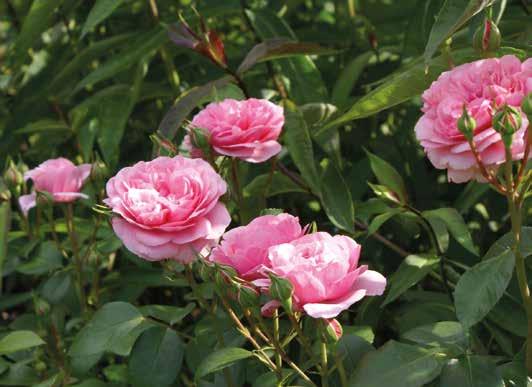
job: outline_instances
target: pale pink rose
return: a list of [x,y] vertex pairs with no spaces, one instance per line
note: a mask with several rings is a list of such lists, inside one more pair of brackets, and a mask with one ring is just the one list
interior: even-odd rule
[[230,216],[226,208],[219,200],[226,191],[226,184],[208,163],[200,159],[193,159],[177,156],[173,158],[160,157],[148,162],[139,162],[131,167],[124,168],[108,181],[106,188],[108,198],[103,201],[118,215],[112,219],[113,230],[128,249],[142,258],[152,261],[167,259],[174,259],[184,263],[190,262],[199,254],[206,254],[207,250],[214,245],[230,223]]
[[[462,114],[462,110],[464,103],[469,114],[476,120],[477,126],[474,136],[474,141],[484,165],[494,170],[505,161],[505,150],[500,136],[492,127],[492,119],[496,106],[508,105],[519,108],[524,96],[532,91],[532,59],[528,59],[523,63],[514,55],[508,55],[501,58],[491,58],[461,65],[441,75],[422,96],[424,104],[422,109],[424,113],[416,125],[415,132],[429,159],[436,168],[448,170],[448,180],[459,183],[474,179],[483,180],[467,141],[457,128],[457,121]],[[522,114],[522,127],[513,136],[512,153],[514,160],[522,159],[524,152],[524,136],[528,123],[527,116]]]
[[298,218],[288,214],[281,214],[277,215],[267,215],[256,218],[247,225],[235,228],[225,233],[222,241],[218,247],[214,248],[209,258],[211,261],[226,265],[233,267],[242,278],[249,280],[254,280],[264,275],[261,270],[264,265],[268,266],[268,249],[272,246],[291,241],[303,235],[303,231],[299,223]]
[[335,317],[365,296],[381,295],[384,291],[386,284],[386,278],[379,273],[369,270],[367,266],[358,266],[358,262],[361,248],[354,240],[346,236],[337,235],[333,237],[325,232],[315,232],[301,237],[291,242],[270,247],[268,256],[270,269],[277,276],[287,279],[293,286],[293,303],[296,309],[303,309],[310,317],[331,319]]
[[[193,118],[192,126],[207,130],[210,144],[217,154],[235,157],[250,162],[257,163],[265,161],[281,151],[281,145],[277,142],[284,124],[283,108],[276,105],[266,100],[252,98],[241,101],[230,99],[210,104]],[[191,146],[190,138],[185,138],[184,144]]]
[[29,171],[24,174],[24,180],[33,180],[33,193],[26,195],[22,195],[19,199],[19,203],[22,211],[26,216],[30,209],[36,205],[36,191],[48,193],[52,197],[55,202],[71,202],[81,198],[88,198],[88,196],[80,192],[85,180],[90,176],[92,164],[82,164],[77,166],[67,159],[61,158],[48,160],[44,162],[37,167]]

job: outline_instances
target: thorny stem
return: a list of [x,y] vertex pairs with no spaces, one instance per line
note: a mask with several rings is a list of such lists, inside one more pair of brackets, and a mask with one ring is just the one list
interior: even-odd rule
[[[273,320],[273,339],[274,343],[279,343],[280,339],[279,332],[280,332],[279,319],[279,314],[277,309],[275,309],[272,316]],[[282,361],[281,354],[276,351],[275,360],[276,358],[276,363],[278,368],[282,368]]]
[[83,263],[81,258],[79,254],[79,251],[74,222],[73,209],[72,203],[67,203],[66,208],[66,219],[67,227],[71,243],[72,251],[75,263],[76,279],[76,287],[78,294],[81,309],[83,315],[86,310],[86,300],[85,293],[83,287]]
[[[187,281],[193,292],[193,293],[201,307],[205,310],[215,319],[216,319],[214,304],[211,307],[201,294],[195,279],[191,264],[185,264],[185,274]],[[223,371],[224,378],[228,386],[233,387],[235,386],[232,376],[230,372],[227,368],[224,368]],[[225,341],[222,334],[219,329],[218,325],[215,323],[214,329],[215,329],[218,341],[221,346],[225,348]]]
[[[326,341],[323,330],[320,334],[321,343],[320,347],[321,351],[321,366],[320,373],[321,377],[322,387],[328,387],[328,362],[327,345]],[[324,329],[323,325],[321,329]],[[325,322],[324,320],[323,323]]]
[[483,176],[499,193],[504,195],[506,190],[497,180],[495,176],[490,172],[486,168],[482,161],[481,157],[476,148],[475,142],[471,139],[472,140],[468,140],[470,147],[480,171]]
[[522,208],[519,202],[514,189],[512,161],[512,157],[510,147],[506,147],[506,161],[505,166],[506,194],[511,221],[513,238],[513,244],[511,248],[516,260],[515,266],[517,278],[524,307],[526,311],[528,322],[528,331],[526,343],[526,366],[528,376],[532,376],[532,300],[529,288],[524,257],[520,250],[520,246],[522,223]]
[[524,141],[525,147],[523,158],[519,167],[518,173],[513,186],[514,190],[517,188],[522,179],[525,170],[527,165],[530,154],[530,150],[532,147],[532,143],[530,135],[530,125],[529,125],[526,130]]

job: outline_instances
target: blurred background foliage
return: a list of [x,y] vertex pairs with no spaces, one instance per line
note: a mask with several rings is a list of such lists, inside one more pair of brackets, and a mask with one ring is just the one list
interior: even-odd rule
[[[391,163],[404,179],[410,204],[421,211],[453,206],[462,215],[481,255],[510,228],[504,200],[486,186],[473,182],[466,185],[447,184],[445,172],[432,168],[415,138],[413,128],[420,115],[420,94],[448,65],[481,57],[471,49],[473,35],[484,19],[483,11],[476,14],[437,52],[438,45],[449,37],[443,35],[428,58],[426,49],[433,23],[445,0],[248,0],[199,1],[179,0],[5,0],[0,3],[0,165],[13,161],[21,171],[52,157],[65,157],[77,162],[97,163],[99,173],[85,189],[90,195],[76,221],[83,238],[89,238],[94,225],[92,207],[103,199],[103,181],[122,167],[152,157],[156,148],[149,138],[158,132],[179,145],[184,133],[181,124],[204,103],[225,97],[244,97],[237,84],[222,80],[228,74],[196,52],[173,44],[166,30],[178,20],[179,12],[195,30],[200,24],[193,7],[223,39],[229,68],[235,71],[254,46],[270,38],[283,38],[320,45],[313,55],[295,55],[255,64],[241,74],[250,96],[271,99],[292,107],[282,140],[286,146],[279,159],[287,169],[300,172],[314,195],[279,177],[279,185],[275,181],[266,199],[261,193],[270,164],[239,166],[245,194],[243,222],[259,214],[263,208],[281,208],[301,218],[304,223],[316,221],[320,229],[337,232],[346,223],[337,217],[343,213],[349,223],[351,207],[345,200],[327,200],[327,187],[347,186],[344,198],[352,199],[356,226],[352,233],[363,246],[363,260],[387,275],[395,272],[407,254],[429,251],[429,242],[417,223],[407,214],[390,213],[384,201],[377,199],[366,182],[376,181],[365,149]],[[385,309],[378,307],[383,299],[365,300],[345,322],[359,327],[370,326],[375,347],[415,327],[443,320],[457,320],[440,282],[430,276]],[[169,291],[161,272],[123,250],[105,223],[97,232],[98,251],[107,258],[97,266],[105,273],[99,302],[114,300],[136,301],[142,304],[183,302],[181,295]],[[474,347],[477,352],[513,358],[519,350],[526,323],[515,283],[474,335]],[[30,270],[19,267],[35,256],[37,244],[30,246],[20,234],[12,234],[3,273],[5,295],[0,296],[0,311],[27,303],[33,286],[41,290],[53,268]],[[495,1],[493,13],[501,31],[506,51],[529,57],[532,34],[532,25],[526,0]],[[446,255],[457,263],[448,274],[455,284],[464,268],[475,264],[481,259],[452,237]],[[206,351],[197,337],[186,360],[191,370]],[[307,128],[313,143],[297,155],[293,149],[310,143],[298,136],[301,125]],[[309,156],[317,170],[301,170]],[[12,223],[22,229],[23,219],[14,213]],[[46,245],[40,243],[38,256],[47,257]],[[312,186],[313,177],[326,185],[315,190]],[[367,232],[375,216],[383,214],[379,221]],[[55,297],[47,293],[49,303]]]

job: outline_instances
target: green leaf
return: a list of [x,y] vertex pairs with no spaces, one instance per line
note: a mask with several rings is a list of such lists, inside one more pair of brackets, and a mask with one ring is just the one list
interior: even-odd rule
[[451,350],[454,356],[464,353],[468,347],[469,341],[468,336],[460,323],[453,321],[442,321],[431,324],[420,326],[406,332],[400,336],[404,339],[419,344],[431,347],[439,347]]
[[138,387],[160,386],[162,387],[171,385],[175,380],[180,371],[184,352],[184,345],[182,341],[173,330],[162,327],[154,327],[144,332],[139,338],[135,344],[131,353],[128,369],[129,379],[133,386]]
[[374,52],[368,51],[356,57],[349,62],[340,73],[335,83],[332,91],[331,100],[334,105],[341,107],[343,107],[349,98],[350,94],[367,65],[369,61],[375,54]]
[[337,51],[313,43],[299,42],[285,38],[274,38],[272,39],[267,39],[253,47],[248,53],[238,68],[237,73],[242,74],[257,64],[265,61],[302,55],[316,55],[333,54]]
[[456,313],[459,320],[467,329],[484,318],[501,298],[505,291],[512,276],[515,262],[515,258],[512,252],[509,250],[496,257],[484,260],[466,271],[460,278],[456,286],[454,293]]
[[49,119],[43,119],[29,124],[21,128],[14,131],[15,134],[32,134],[44,132],[69,132],[70,130],[66,123],[62,121],[53,120]]
[[443,369],[440,380],[440,387],[453,387],[457,386],[464,387],[504,387],[505,385],[501,376],[498,371],[496,364],[489,356],[476,356],[466,355],[458,359],[451,359]]
[[466,0],[446,0],[440,10],[432,27],[424,53],[424,58],[426,65],[428,63],[440,45],[442,43],[459,29],[472,17],[492,2],[492,0],[469,0],[466,5]]
[[354,224],[355,220],[353,203],[350,190],[337,168],[333,163],[329,162],[324,171],[322,177],[322,201],[326,214],[333,224],[339,228],[350,232],[354,231]]
[[[1,201],[0,204],[0,289],[2,289],[3,268],[7,258],[8,244],[8,236],[11,225],[11,209],[9,201]],[[0,310],[4,310],[1,307]]]
[[302,188],[287,176],[277,171],[272,174],[268,173],[260,175],[253,179],[244,189],[244,197],[250,197],[264,195],[268,197],[280,194],[293,192],[298,193],[306,193],[307,191]]
[[75,357],[81,357],[97,355],[107,351],[123,356],[129,355],[132,347],[139,335],[151,325],[133,305],[123,302],[113,302],[104,305],[101,309],[96,312],[90,321],[75,337],[69,352],[70,356]]
[[305,181],[314,193],[319,194],[321,183],[317,168],[315,163],[312,142],[307,125],[300,110],[296,107],[292,105],[287,105],[285,115],[284,138],[291,156],[295,164],[298,168]]
[[48,279],[44,283],[40,292],[45,299],[49,302],[53,304],[58,304],[62,302],[72,288],[72,281],[71,274],[67,271],[59,271],[53,275]]
[[[285,83],[289,94],[298,104],[302,104],[312,102],[321,102],[328,99],[328,94],[320,73],[313,61],[309,56],[299,56],[290,58],[280,59],[275,62],[280,66],[282,74],[290,81]],[[282,38],[287,38],[292,40],[296,40],[296,36],[284,20],[271,11],[266,9],[259,11],[245,11],[252,24],[255,31],[261,39]]]
[[0,339],[0,355],[3,355],[39,346],[45,343],[38,335],[31,331],[25,331],[22,330],[9,333],[5,336]]
[[388,293],[385,300],[382,305],[383,307],[396,299],[408,289],[420,281],[432,270],[437,267],[440,260],[439,257],[428,255],[411,255],[406,257],[399,267],[396,272],[392,274],[389,281],[390,285]]
[[97,0],[95,4],[92,8],[83,26],[80,39],[83,39],[84,36],[96,26],[112,14],[114,10],[120,6],[123,2],[123,0]]
[[344,333],[336,345],[338,355],[342,359],[345,370],[354,370],[362,357],[369,352],[375,351],[374,347],[365,339],[353,333],[348,333],[344,332]]
[[[425,65],[418,61],[413,64],[409,64],[403,69],[394,74],[385,82],[356,101],[354,105],[344,114],[329,123],[320,130],[320,133],[326,132],[339,125],[354,120],[371,116],[383,110],[399,104],[419,95],[423,93],[438,76],[444,71],[448,69],[448,60],[441,56],[434,59],[427,73],[425,70]],[[474,60],[476,56],[471,48],[453,52],[453,58],[457,64]]]
[[111,57],[108,61],[104,63],[80,81],[74,89],[73,94],[89,85],[93,85],[97,83],[110,78],[122,71],[127,69],[138,63],[142,59],[151,56],[167,39],[166,30],[158,27],[153,30],[139,36],[136,42],[133,42],[132,45],[125,49],[120,53]]
[[[423,216],[428,222],[432,231],[435,235],[439,248],[443,253],[446,252],[449,246],[449,233],[446,225],[444,221],[438,217],[434,215],[428,214],[428,216],[426,212],[423,212]],[[421,220],[418,218],[419,222]]]
[[91,44],[86,48],[79,52],[67,65],[63,67],[50,83],[49,88],[51,94],[55,95],[59,93],[61,97],[65,97],[63,91],[67,94],[72,93],[72,81],[82,69],[87,68],[89,63],[93,60],[98,58],[104,55],[108,55],[113,48],[122,46],[126,42],[135,40],[136,35],[137,39],[140,34],[128,33],[117,35],[111,37]]
[[439,373],[443,364],[440,359],[441,355],[434,350],[427,350],[417,347],[400,343],[394,341],[390,341],[376,351],[368,353],[358,364],[349,380],[348,387],[381,387],[385,386],[404,387],[421,387],[435,378]]
[[453,208],[441,208],[423,212],[423,215],[430,217],[436,217],[443,221],[451,234],[462,246],[473,254],[478,255],[478,252],[474,244],[468,228],[459,212]]
[[183,307],[179,307],[164,305],[147,305],[140,308],[141,311],[144,315],[153,317],[166,322],[171,325],[177,324],[193,311],[196,304],[190,303]]
[[[484,260],[495,257],[511,249],[514,242],[514,238],[512,232],[506,234],[497,240],[489,249],[483,258]],[[523,227],[521,232],[521,236],[520,251],[524,258],[532,255],[532,227]]]
[[28,262],[17,267],[18,272],[29,275],[39,275],[50,272],[61,267],[62,267],[62,255],[53,241],[47,241],[42,243],[35,258]]
[[232,81],[232,77],[224,77],[213,81],[212,81],[204,85],[192,88],[181,95],[170,109],[165,115],[159,125],[158,129],[164,137],[171,140],[175,137],[183,122],[196,106],[203,102],[205,97],[212,95],[215,90],[223,87]]
[[367,235],[369,236],[373,234],[385,223],[390,219],[396,215],[401,213],[403,211],[400,209],[390,209],[390,210],[382,214],[375,216],[370,223],[367,229]]
[[34,369],[21,361],[10,366],[8,371],[3,373],[0,377],[0,386],[35,386],[39,381],[39,377]]
[[380,184],[389,188],[395,193],[402,204],[407,202],[407,192],[405,184],[400,174],[386,161],[373,154],[368,151],[366,151],[370,164],[372,170]]
[[17,66],[25,59],[28,54],[28,50],[34,46],[36,42],[40,42],[42,33],[51,26],[51,22],[54,16],[55,9],[61,4],[63,0],[34,0],[32,3],[28,13],[25,17],[21,30],[14,44],[13,53],[13,65]]
[[240,360],[254,356],[252,352],[246,350],[241,348],[231,347],[227,347],[212,353],[203,360],[196,370],[195,375],[195,379],[198,380],[207,375],[225,368]]

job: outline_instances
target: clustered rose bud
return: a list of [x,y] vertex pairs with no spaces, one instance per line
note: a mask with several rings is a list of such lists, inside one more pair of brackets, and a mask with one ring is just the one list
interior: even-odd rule
[[492,125],[495,130],[500,134],[505,147],[509,148],[511,146],[512,142],[513,135],[521,128],[522,122],[521,115],[519,111],[515,108],[508,105],[504,105],[503,107],[496,112],[493,118]]
[[491,53],[499,49],[501,44],[501,35],[499,30],[496,24],[490,19],[486,19],[483,24],[483,25],[478,28],[474,35],[473,42],[473,47],[478,51],[484,53]]
[[474,131],[476,127],[476,123],[475,119],[470,116],[465,105],[463,107],[463,112],[457,123],[458,128],[468,141],[470,141],[473,139]]

